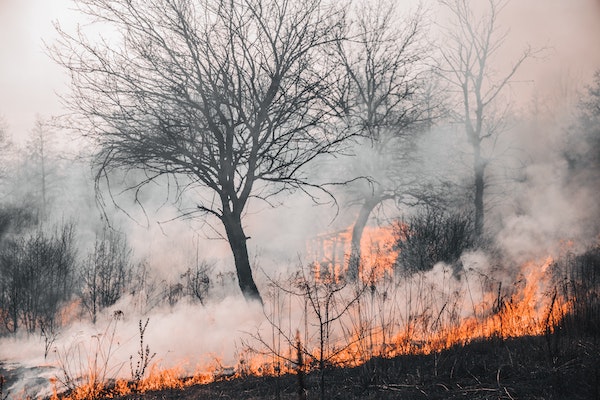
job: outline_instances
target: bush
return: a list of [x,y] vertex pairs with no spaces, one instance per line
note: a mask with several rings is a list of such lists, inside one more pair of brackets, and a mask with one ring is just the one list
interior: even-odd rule
[[572,305],[558,325],[562,332],[576,336],[582,334],[600,336],[600,246],[596,246],[583,254],[564,258],[555,263],[554,270],[559,282],[562,297]]
[[205,261],[196,262],[196,265],[187,269],[181,276],[184,281],[184,286],[185,294],[204,305],[210,288],[211,281],[209,276],[213,269],[213,265]]
[[427,206],[407,221],[399,221],[394,225],[395,249],[399,252],[396,264],[397,268],[410,273],[430,270],[437,262],[444,262],[448,264],[455,264],[465,250],[474,247],[473,220],[470,214],[458,212],[450,212]]
[[16,332],[21,326],[29,332],[34,332],[37,328],[51,329],[56,323],[55,319],[63,304],[72,298],[74,284],[75,250],[73,246],[73,225],[66,224],[52,232],[48,233],[40,229],[30,235],[5,241],[0,250],[0,308],[4,313],[0,315],[4,328],[9,332]]
[[89,253],[83,264],[81,272],[81,288],[80,297],[84,308],[88,311],[93,323],[95,323],[99,311],[116,303],[130,285],[133,266],[131,262],[132,251],[123,235],[108,229],[104,229],[101,235],[97,236],[93,251]]

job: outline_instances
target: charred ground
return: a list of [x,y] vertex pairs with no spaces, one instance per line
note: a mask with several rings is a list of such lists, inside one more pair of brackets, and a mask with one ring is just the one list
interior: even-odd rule
[[[386,399],[391,398],[416,399],[600,399],[600,299],[598,295],[600,284],[600,247],[595,247],[582,255],[565,257],[553,263],[551,268],[564,274],[555,273],[555,283],[546,295],[552,299],[539,314],[519,316],[536,319],[544,327],[539,334],[520,334],[517,338],[508,334],[511,330],[507,326],[484,339],[478,339],[475,332],[452,346],[431,351],[425,344],[408,338],[409,355],[385,358],[373,356],[360,366],[343,368],[332,363],[324,364],[324,368],[314,360],[305,362],[303,352],[299,352],[289,369],[295,373],[277,375],[278,368],[269,376],[259,376],[243,373],[244,368],[238,368],[238,373],[223,374],[208,384],[188,386],[183,379],[178,388],[140,393],[135,390],[136,382],[126,383],[134,394],[118,397],[119,391],[107,385],[91,396],[73,398],[99,399],[104,398],[137,399],[288,399]],[[508,297],[503,299],[495,313],[502,316],[504,310],[518,312],[523,309]],[[555,320],[553,311],[558,307],[558,297],[569,299],[570,309]],[[510,324],[512,320],[500,318],[501,324]],[[524,324],[530,323],[520,318],[517,323]],[[60,397],[69,398],[69,392]]]
[[[373,358],[361,367],[349,368],[331,368],[326,371],[326,399],[465,399],[600,399],[600,342],[597,336],[581,336],[577,338],[564,335],[561,329],[550,335],[509,339],[494,338],[457,346],[434,354],[401,356],[391,359]],[[182,390],[173,389],[126,396],[121,399],[268,399],[319,398],[319,373],[315,372],[305,375],[305,397],[298,396],[299,384],[297,375],[258,377],[249,376],[232,379],[222,379],[209,384],[193,386]]]

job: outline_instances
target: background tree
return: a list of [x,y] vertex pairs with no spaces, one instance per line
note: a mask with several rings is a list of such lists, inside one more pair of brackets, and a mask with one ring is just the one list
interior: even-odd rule
[[581,188],[590,193],[584,197],[589,198],[590,207],[583,206],[590,217],[581,221],[582,228],[588,232],[588,238],[597,237],[599,228],[597,222],[600,217],[600,212],[595,205],[597,194],[600,190],[600,69],[594,75],[592,82],[587,86],[579,101],[574,123],[567,132],[566,145],[563,155],[567,162],[568,170],[566,186],[569,194],[573,195],[574,201],[576,201],[577,196],[581,196]]
[[133,266],[131,260],[132,252],[124,236],[106,227],[96,238],[93,251],[89,253],[81,271],[81,291],[80,295],[84,309],[89,313],[92,323],[96,323],[97,315],[99,311],[116,303],[123,294],[131,282]]
[[452,22],[446,31],[440,50],[442,59],[440,67],[441,77],[447,81],[450,88],[460,100],[461,105],[457,107],[455,117],[464,127],[468,143],[473,153],[474,195],[474,232],[477,239],[482,236],[484,224],[484,193],[486,185],[486,168],[491,159],[493,146],[485,148],[485,143],[494,144],[503,130],[503,125],[508,106],[498,107],[498,103],[501,93],[505,90],[524,61],[534,54],[528,46],[504,74],[498,74],[495,69],[500,50],[506,42],[508,31],[498,28],[498,17],[508,1],[498,0],[488,0],[485,13],[480,16],[471,9],[474,3],[467,0],[443,0],[442,3],[451,14]]
[[8,137],[8,129],[3,117],[1,115],[0,117],[0,149],[4,151],[2,152],[3,154],[5,149],[4,146],[6,145]]
[[221,0],[217,1],[163,0],[140,1],[85,0],[78,2],[82,13],[112,28],[119,38],[93,41],[80,32],[72,36],[61,30],[62,40],[53,50],[55,59],[70,71],[73,91],[68,103],[79,119],[79,128],[93,138],[101,149],[96,159],[98,168],[97,182],[110,178],[114,169],[143,170],[144,178],[132,188],[138,193],[141,187],[165,175],[174,178],[180,192],[197,188],[197,207],[186,215],[200,213],[217,218],[222,224],[233,254],[240,288],[247,299],[261,299],[252,275],[247,248],[248,237],[242,223],[244,212],[251,197],[267,200],[281,192],[310,185],[304,167],[318,157],[335,151],[345,137],[335,130],[327,129],[328,59],[323,49],[330,41],[336,29],[336,13],[315,0],[303,1]]
[[0,184],[2,185],[0,201],[6,205],[11,204],[13,209],[26,209],[40,224],[46,222],[51,212],[52,205],[60,194],[61,184],[65,176],[62,161],[56,151],[55,133],[49,121],[37,115],[34,124],[24,145],[13,144],[9,141],[0,140],[0,159],[2,163],[0,174]]
[[44,120],[41,116],[37,115],[34,124],[30,137],[25,150],[27,163],[22,167],[26,169],[25,175],[29,177],[26,181],[32,184],[29,190],[33,191],[34,198],[37,200],[39,212],[39,221],[44,222],[48,215],[51,202],[51,190],[57,179],[57,168],[58,164],[53,151],[53,133],[48,122]]
[[0,247],[0,297],[1,321],[8,332],[16,332],[23,327],[30,333],[39,328],[51,331],[55,328],[56,318],[62,306],[71,299],[74,289],[76,251],[74,247],[74,233],[72,224],[65,224],[47,232],[39,228],[27,234],[5,240]]
[[402,18],[394,2],[381,0],[376,2],[360,2],[354,11],[355,20],[350,21],[342,40],[337,42],[337,54],[346,76],[341,85],[343,95],[340,104],[348,124],[359,136],[356,155],[351,168],[354,175],[366,178],[355,182],[349,187],[351,204],[359,205],[359,212],[353,225],[349,269],[350,276],[357,276],[360,260],[360,243],[364,229],[373,210],[388,200],[399,200],[414,193],[417,179],[409,170],[415,159],[417,135],[432,118],[434,106],[427,92],[425,62],[428,55],[428,44],[424,38],[423,13],[419,10],[409,17]]
[[595,182],[596,186],[600,179],[598,175],[600,168],[600,69],[594,73],[593,81],[586,88],[579,101],[578,112],[576,116],[576,122],[571,128],[571,134],[567,136],[567,144],[565,154],[564,154],[569,164],[570,170],[575,173],[579,173],[586,171]]
[[[8,172],[9,154],[12,148],[12,143],[10,137],[8,126],[3,117],[0,115],[0,176],[0,184],[4,186]],[[2,197],[4,197],[6,193],[2,193]]]

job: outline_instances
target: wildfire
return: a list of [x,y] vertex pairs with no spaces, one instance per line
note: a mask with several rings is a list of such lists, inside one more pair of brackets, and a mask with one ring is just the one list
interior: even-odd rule
[[[444,312],[453,313],[445,309],[447,302],[437,314],[437,322],[431,323],[432,315],[415,318],[407,324],[389,340],[381,329],[369,333],[371,355],[390,357],[409,354],[427,354],[443,350],[458,344],[464,345],[475,340],[496,337],[507,338],[551,333],[556,325],[572,308],[572,302],[564,299],[553,289],[549,268],[554,261],[551,257],[542,262],[527,262],[521,268],[519,278],[510,294],[504,297],[499,288],[496,293],[492,292],[485,293],[482,302],[472,305],[473,313],[465,318],[449,318],[445,324],[436,323],[441,320]],[[344,364],[355,364],[351,361],[363,358],[358,356],[365,352],[352,345],[343,355],[340,361]],[[360,343],[360,336],[357,332],[353,338],[353,342]]]
[[[308,243],[308,255],[314,259],[312,275],[316,281],[325,281],[330,280],[337,281],[347,272],[349,259],[351,253],[352,229],[348,229],[318,236]],[[393,245],[395,240],[392,226],[376,227],[368,226],[364,228],[360,244],[360,265],[359,275],[363,282],[379,281],[387,274],[392,274],[393,266],[398,254]]]
[[59,394],[57,388],[57,379],[52,379],[53,394],[50,400],[81,400],[101,397],[110,398],[145,392],[167,389],[183,389],[195,385],[212,383],[218,375],[213,367],[208,366],[203,368],[190,376],[186,376],[185,370],[181,367],[167,368],[161,368],[156,362],[151,368],[148,376],[136,382],[125,379],[118,379],[111,383],[98,381],[97,376],[92,374],[82,377],[82,383],[73,390],[66,394]]
[[[333,297],[344,293],[336,283],[342,280],[347,267],[350,233],[346,231],[319,238],[315,252],[322,261],[313,263],[310,279],[315,287],[334,287],[336,292],[314,295],[312,307],[330,307],[316,297],[321,296],[333,305],[330,309],[311,309],[308,301],[304,298],[304,328],[292,328],[292,311],[289,316],[290,332],[284,332],[283,314],[272,315],[271,321],[278,320],[280,325],[273,331],[273,343],[277,334],[284,344],[266,346],[268,351],[247,351],[239,353],[236,367],[224,367],[218,362],[203,367],[187,378],[183,368],[162,369],[156,364],[151,366],[148,376],[136,382],[116,380],[110,389],[91,376],[75,390],[62,398],[55,393],[54,397],[75,400],[89,398],[92,392],[113,396],[209,383],[218,380],[250,375],[276,375],[307,372],[325,365],[358,366],[375,356],[388,357],[410,354],[428,354],[481,339],[496,337],[504,338],[551,333],[557,324],[572,309],[572,303],[557,293],[551,267],[554,262],[552,258],[524,263],[510,283],[495,280],[475,268],[468,267],[458,274],[447,266],[439,265],[430,271],[407,276],[393,273],[397,254],[392,247],[394,238],[390,228],[368,228],[362,242],[360,279],[348,293],[357,293],[357,287],[365,287],[363,294],[346,303]],[[287,300],[281,296],[273,299],[275,309],[292,309],[292,290]],[[324,316],[335,314],[344,303],[346,308],[341,318],[333,318],[324,325]],[[312,314],[320,316],[317,322],[308,320]]]

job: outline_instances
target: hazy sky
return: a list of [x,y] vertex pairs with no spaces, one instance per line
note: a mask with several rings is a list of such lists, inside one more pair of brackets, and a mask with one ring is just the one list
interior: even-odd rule
[[64,90],[67,75],[46,56],[42,40],[52,40],[55,36],[52,21],[68,14],[69,1],[65,0],[0,0],[0,114],[9,126],[9,131],[16,140],[27,134],[32,127],[36,112],[48,117],[61,111],[55,91]]
[[[48,116],[60,112],[60,104],[54,92],[64,90],[66,76],[45,54],[42,38],[51,42],[55,36],[51,21],[58,19],[68,26],[73,17],[69,10],[70,0],[0,0],[0,114],[8,124],[10,133],[17,139],[28,133],[32,126],[36,113]],[[588,79],[594,69],[600,68],[600,0],[513,0],[505,12],[502,25],[511,29],[511,39],[507,50],[517,52],[527,43],[536,46],[550,46],[547,57],[532,63],[524,69],[525,79],[536,79],[536,91],[555,90],[551,86],[559,81],[560,76],[568,74],[579,79]],[[435,9],[437,2],[433,0],[423,0],[427,8]]]

